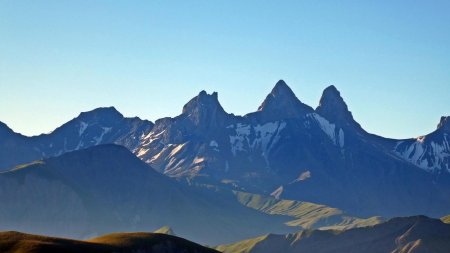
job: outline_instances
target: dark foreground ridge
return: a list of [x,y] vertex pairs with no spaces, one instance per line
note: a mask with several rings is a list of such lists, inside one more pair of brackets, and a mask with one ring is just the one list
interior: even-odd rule
[[157,233],[114,233],[84,241],[67,239],[28,234],[10,231],[12,232],[0,232],[0,252],[5,253],[98,253],[107,253],[118,252],[123,253],[140,252],[163,253],[174,253],[178,252],[193,253],[214,253],[219,251],[214,250],[175,236]]

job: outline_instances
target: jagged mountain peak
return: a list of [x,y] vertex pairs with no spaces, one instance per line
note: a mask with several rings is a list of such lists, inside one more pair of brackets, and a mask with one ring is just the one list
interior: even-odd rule
[[313,109],[307,105],[302,103],[296,96],[292,90],[283,80],[279,80],[263,102],[259,107],[257,112],[262,112],[267,113],[269,118],[293,118],[301,116],[305,114],[313,111]]
[[291,89],[283,80],[279,80],[276,84],[272,90],[260,106],[259,105],[258,111],[270,110],[273,106],[274,107],[276,102],[281,102],[285,101],[287,103],[295,103],[300,102]]
[[339,91],[334,85],[331,85],[325,88],[323,92],[320,100],[319,105],[316,109],[316,112],[324,117],[333,123],[337,123],[342,125],[357,124],[354,120],[352,114],[349,110],[347,105],[341,95]]
[[339,98],[343,101],[342,96],[341,98],[340,91],[333,85],[329,85],[331,86],[326,87],[323,92],[323,96],[327,96]]
[[218,100],[218,93],[216,92],[211,93],[213,94],[208,94],[206,91],[202,90],[197,96],[191,99],[188,103],[184,105],[182,113],[187,114],[200,110],[217,109],[224,112],[224,111]]
[[221,105],[218,100],[218,92],[213,92],[212,94],[208,94],[206,91],[202,90],[197,96],[193,98],[183,107],[182,114],[186,116],[192,120],[194,124],[198,125],[202,123],[206,123],[215,121],[219,118],[224,118],[227,114]]
[[437,129],[442,129],[446,131],[450,131],[450,116],[442,116],[439,123],[437,127]]
[[271,96],[272,95],[275,97],[279,96],[286,97],[295,97],[295,95],[291,88],[288,86],[284,80],[279,80],[274,87],[271,92]]

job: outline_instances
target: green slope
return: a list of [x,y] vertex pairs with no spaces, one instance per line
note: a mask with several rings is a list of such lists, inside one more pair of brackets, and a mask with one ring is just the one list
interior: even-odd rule
[[371,226],[382,222],[382,217],[371,217],[366,219],[353,217],[346,214],[341,210],[323,205],[316,204],[308,202],[304,202],[292,200],[277,199],[273,197],[237,191],[234,191],[235,195],[240,203],[250,208],[258,210],[267,214],[276,215],[283,215],[293,218],[285,224],[290,226],[299,227],[306,229],[316,228],[325,229],[347,229],[357,227]]
[[264,235],[262,236],[245,240],[231,244],[217,246],[215,249],[221,252],[228,253],[247,253],[251,252],[254,248],[262,242],[267,241],[269,236],[270,235]]
[[441,220],[445,223],[450,224],[450,215],[449,215],[442,217]]

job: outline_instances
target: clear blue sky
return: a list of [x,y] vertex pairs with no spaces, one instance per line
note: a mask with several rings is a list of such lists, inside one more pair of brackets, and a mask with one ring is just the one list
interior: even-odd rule
[[434,130],[441,115],[450,115],[450,1],[444,1],[285,1],[79,1],[38,1],[0,0],[0,119],[18,132],[32,135],[50,131],[84,111],[103,106],[113,105],[126,116],[139,116],[153,121],[164,116],[177,116],[185,103],[203,89],[209,92],[218,91],[220,101],[227,112],[244,114],[255,110],[279,78],[284,79],[302,101],[316,108],[323,89],[332,83],[339,89],[357,120],[370,132],[389,137],[414,137]]

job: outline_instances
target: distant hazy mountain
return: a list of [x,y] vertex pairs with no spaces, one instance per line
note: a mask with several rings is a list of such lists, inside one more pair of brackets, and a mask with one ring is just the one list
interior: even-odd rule
[[287,231],[292,230],[283,225],[287,218],[264,214],[243,206],[236,201],[234,195],[198,189],[177,182],[155,171],[136,157],[124,147],[113,145],[101,145],[86,149],[67,153],[61,156],[18,167],[11,171],[0,173],[0,230],[12,230],[50,235],[83,238],[115,231],[151,231],[165,225],[172,227],[182,236],[199,242],[213,244],[232,241],[272,231]]
[[140,252],[163,253],[210,253],[219,252],[214,250],[175,236],[153,233],[120,233],[110,234],[84,241],[78,241],[69,239],[49,237],[15,232],[0,232],[0,252],[5,253],[98,253],[110,253],[114,252],[121,253],[136,253]]
[[77,150],[101,144],[109,144],[113,143],[122,145],[132,150],[139,144],[139,140],[143,134],[149,132],[153,126],[152,122],[136,118],[126,118],[112,107],[100,108],[87,112],[83,112],[77,117],[66,123],[49,134],[43,134],[38,136],[28,137],[15,133],[3,123],[0,123],[0,169],[5,170],[20,164],[49,157],[57,156],[70,151]]
[[370,216],[399,216],[421,214],[437,217],[447,214],[450,209],[450,149],[449,145],[450,121],[448,117],[443,117],[435,132],[421,137],[405,140],[389,139],[367,133],[354,119],[339,91],[333,86],[326,88],[316,109],[302,103],[284,81],[279,81],[257,110],[244,116],[237,116],[227,113],[219,103],[217,93],[209,94],[203,91],[184,106],[181,114],[177,117],[158,119],[155,124],[135,118],[125,118],[113,108],[102,108],[84,113],[49,134],[35,137],[25,137],[15,133],[5,125],[0,126],[0,167],[5,168],[44,157],[49,157],[103,143],[114,143],[123,145],[159,172],[172,177],[186,179],[190,182],[227,187],[231,189],[268,195],[272,194],[275,198],[307,201],[335,207],[355,215]]
[[424,216],[416,216],[405,218],[395,218],[381,224],[372,227],[356,228],[344,231],[338,230],[307,230],[292,234],[282,235],[270,234],[256,238],[217,247],[218,250],[227,253],[276,253],[280,252],[289,253],[335,253],[339,252],[354,253],[360,252],[371,253],[387,252],[398,253],[445,253],[450,252],[450,225],[442,222],[436,219],[431,219]]

